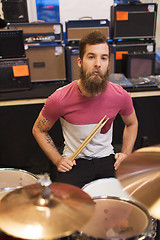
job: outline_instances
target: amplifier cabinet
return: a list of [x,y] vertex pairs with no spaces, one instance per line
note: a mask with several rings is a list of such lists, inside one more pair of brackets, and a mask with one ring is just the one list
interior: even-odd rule
[[27,45],[25,46],[26,50],[26,55],[29,60],[30,74],[31,78],[31,82],[38,82],[57,81],[62,81],[66,80],[65,67],[65,63],[64,46],[61,44],[54,45],[52,44],[47,44],[45,45]]
[[26,44],[35,43],[43,43],[50,42],[48,43],[57,42],[63,42],[63,28],[61,23],[42,23],[38,22],[36,23],[14,23],[8,24],[8,28],[12,30],[23,30],[24,41]]
[[114,50],[115,62],[115,73],[124,73],[123,59],[123,55],[126,54],[127,56],[127,54],[150,53],[154,53],[155,51],[155,42],[135,41],[121,41],[114,44],[112,45]]
[[102,31],[104,35],[105,35],[108,40],[109,36],[109,20],[107,19],[98,19],[92,20],[93,19],[89,20],[74,20],[66,21],[66,39],[68,42],[73,41],[79,41],[83,35],[90,33],[91,31],[98,30]]
[[25,57],[24,42],[23,38],[23,34],[22,30],[3,30],[1,31],[0,32],[0,58],[12,58]]
[[145,38],[154,38],[155,36],[156,29],[157,9],[157,4],[155,3],[130,3],[128,4],[119,4],[111,6],[111,20],[110,24],[111,36],[112,39],[116,39]]
[[123,55],[123,61],[124,73],[127,78],[132,78],[145,77],[156,74],[155,73],[155,53],[150,53],[146,52],[148,53],[140,53],[134,54],[136,53],[128,54]]
[[13,23],[24,22],[28,22],[28,15],[27,4],[27,0],[1,0],[2,6],[2,10],[4,17],[5,21],[8,23],[15,22]]
[[[75,80],[79,79],[80,75],[80,68],[78,66],[78,62],[77,60],[79,56],[79,47],[77,46],[66,46],[65,50],[66,52],[66,73],[67,79],[70,83],[71,82]],[[112,46],[111,48],[110,59],[110,63],[109,74],[114,73],[114,54]]]
[[78,62],[77,60],[79,56],[79,47],[77,46],[66,46],[65,49],[66,55],[65,53],[66,57],[66,73],[67,79],[70,83],[71,82],[75,80],[79,79],[80,75],[80,68],[78,66]]
[[21,90],[29,89],[31,88],[31,84],[29,71],[28,60],[27,58],[18,58],[14,59],[6,59],[0,60],[0,92],[5,92]]

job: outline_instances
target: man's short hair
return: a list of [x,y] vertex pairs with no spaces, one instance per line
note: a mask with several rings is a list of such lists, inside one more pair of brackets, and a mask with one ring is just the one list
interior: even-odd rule
[[82,60],[85,52],[85,49],[87,44],[92,45],[100,44],[105,43],[108,45],[109,48],[108,42],[105,36],[101,31],[97,30],[95,31],[94,31],[88,34],[83,36],[80,41],[79,44],[79,55]]

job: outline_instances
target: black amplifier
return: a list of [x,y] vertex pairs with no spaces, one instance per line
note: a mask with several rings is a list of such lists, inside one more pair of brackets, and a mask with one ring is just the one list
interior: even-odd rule
[[24,42],[23,38],[23,34],[22,30],[1,30],[0,33],[0,58],[12,58],[25,57]]
[[89,20],[72,20],[66,21],[66,39],[68,42],[75,41],[79,41],[83,35],[90,33],[91,31],[98,30],[102,31],[104,35],[105,35],[108,40],[109,36],[109,20],[107,19],[93,19]]
[[127,4],[119,4],[111,6],[111,22],[110,26],[111,34],[111,39],[115,39],[146,38],[154,38],[155,36],[156,29],[157,11],[157,3],[131,3]]
[[2,8],[2,12],[4,16],[4,20],[8,23],[15,22],[13,23],[24,22],[28,22],[28,15],[27,4],[27,0],[1,0]]
[[[79,47],[77,46],[66,46],[65,50],[66,52],[66,71],[67,79],[69,82],[73,82],[71,81],[79,79],[80,75],[80,70],[78,66],[78,62],[77,60],[79,56]],[[110,63],[109,74],[114,73],[114,65],[115,67],[114,58],[114,54],[112,46],[111,45],[110,58]]]
[[134,78],[150,76],[155,74],[155,53],[151,53],[145,52],[147,53],[137,53],[127,54],[123,55],[123,63],[124,73],[127,78]]
[[37,82],[58,81],[62,81],[66,80],[65,66],[65,62],[64,47],[62,44],[58,44],[54,45],[55,44],[38,45],[34,44],[36,45],[26,45],[26,55],[29,60],[30,74],[31,78],[31,82]]
[[14,30],[23,30],[24,41],[26,44],[35,43],[46,43],[59,42],[63,42],[63,28],[61,23],[55,23],[57,22],[51,23],[35,22],[37,23],[14,23],[8,24],[8,28]]
[[6,59],[0,60],[0,92],[5,92],[21,90],[30,89],[31,87],[30,75],[29,71],[28,60],[27,58],[19,58],[15,59]]
[[144,41],[136,40],[138,41],[128,40],[123,40],[125,41],[120,41],[116,43],[113,43],[112,48],[113,46],[115,58],[115,73],[124,73],[124,68],[123,57],[124,55],[133,54],[139,54],[150,53],[154,53],[155,51],[155,42],[153,41],[148,42]]

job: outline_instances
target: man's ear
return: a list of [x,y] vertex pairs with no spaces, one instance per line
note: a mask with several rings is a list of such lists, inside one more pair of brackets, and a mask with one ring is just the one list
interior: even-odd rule
[[80,57],[78,57],[78,66],[81,68],[82,61]]

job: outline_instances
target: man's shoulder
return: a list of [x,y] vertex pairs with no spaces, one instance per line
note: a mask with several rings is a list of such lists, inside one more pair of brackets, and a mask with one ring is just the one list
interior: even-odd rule
[[128,92],[121,86],[117,84],[110,82],[108,82],[108,88],[107,86],[108,91],[119,94],[125,94],[123,95],[127,94],[128,96]]
[[123,91],[125,89],[121,88],[123,87],[118,84],[110,82],[108,82],[108,86],[111,88],[121,90]]
[[75,88],[76,86],[76,81],[72,81],[74,82],[68,83],[68,84],[57,89],[56,92],[57,93],[69,91]]
[[58,90],[68,89],[76,86],[76,81],[77,80],[73,81],[57,89]]

